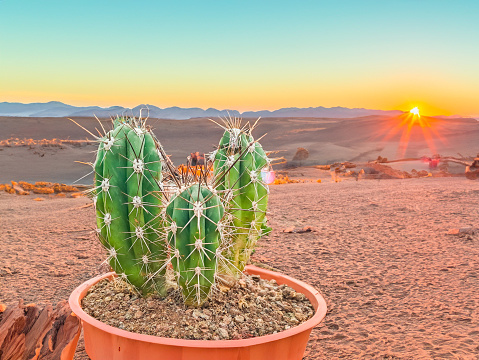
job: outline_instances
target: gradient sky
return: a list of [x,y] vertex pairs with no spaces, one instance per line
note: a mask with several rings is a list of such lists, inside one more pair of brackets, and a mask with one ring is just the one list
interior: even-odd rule
[[0,0],[0,101],[37,102],[56,100],[75,105],[130,106],[147,103],[159,106],[209,107],[245,110],[274,109],[283,107],[336,106],[407,110],[417,105],[428,115],[444,114],[479,115],[479,1],[404,0],[376,1],[361,0],[353,1],[204,1],[117,1],[98,0],[66,1]]

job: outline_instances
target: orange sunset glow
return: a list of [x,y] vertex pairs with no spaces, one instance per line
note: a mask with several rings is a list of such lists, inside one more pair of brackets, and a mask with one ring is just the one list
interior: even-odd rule
[[421,115],[419,107],[415,107],[398,116],[384,121],[378,122],[378,127],[371,136],[371,139],[378,139],[384,144],[392,144],[397,143],[395,158],[400,159],[407,157],[408,150],[412,143],[425,143],[427,151],[424,153],[430,155],[437,153],[438,145],[447,146],[448,142],[446,137],[442,134],[447,123],[445,120],[428,116]]
[[[364,14],[361,3],[348,1],[347,12],[333,3],[308,7],[278,4],[273,17],[267,2],[246,5],[234,4],[193,3],[186,15],[173,3],[149,4],[149,11],[158,11],[167,17],[160,22],[113,30],[104,24],[117,21],[119,17],[131,18],[143,16],[146,5],[130,6],[122,0],[116,5],[96,4],[94,12],[88,6],[71,9],[72,5],[56,6],[52,3],[30,2],[31,12],[21,13],[18,1],[0,1],[0,11],[5,14],[4,31],[15,28],[15,36],[3,36],[1,51],[9,55],[1,58],[0,77],[0,101],[28,103],[58,101],[77,106],[121,106],[132,107],[142,104],[152,104],[163,108],[172,106],[229,109],[241,111],[273,110],[285,107],[340,107],[407,111],[418,105],[423,115],[479,115],[477,100],[477,50],[469,45],[474,38],[472,30],[463,31],[464,14],[456,26],[438,9],[416,3],[414,15],[399,3],[390,6],[395,10],[390,13],[386,6],[373,6]],[[254,26],[216,28],[212,23],[202,21],[208,16],[215,16],[219,19],[230,19]],[[449,23],[449,27],[424,27],[419,13],[435,14],[436,24]],[[387,30],[387,36],[377,36],[375,26]],[[328,14],[321,22],[316,21],[318,14]],[[84,18],[89,25],[77,31]],[[129,56],[115,56],[125,48]],[[393,15],[402,21],[385,21]],[[47,19],[63,19],[59,24]],[[176,33],[164,31],[175,27]],[[348,29],[357,29],[347,36]],[[357,17],[359,10],[365,18]]]

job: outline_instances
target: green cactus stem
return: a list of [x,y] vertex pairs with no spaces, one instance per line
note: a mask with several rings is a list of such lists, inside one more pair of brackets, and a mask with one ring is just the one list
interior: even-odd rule
[[219,275],[226,283],[231,281],[226,278],[238,277],[247,263],[256,245],[258,239],[266,233],[269,229],[266,224],[266,214],[269,192],[268,185],[263,182],[261,175],[261,170],[269,165],[269,160],[259,142],[255,141],[251,134],[252,127],[240,128],[240,122],[226,122],[225,132],[216,151],[209,156],[214,160],[214,173],[218,192],[221,196],[225,207],[225,211],[229,214],[225,222],[225,226],[231,229],[231,234],[225,255],[230,261],[219,270]]
[[165,239],[160,238],[163,225],[161,216],[162,196],[160,191],[162,176],[161,161],[157,141],[152,133],[143,122],[132,118],[117,118],[114,122],[114,128],[101,138],[94,167],[95,177],[94,199],[97,216],[97,223],[100,240],[108,252],[108,261],[115,272],[145,294],[156,292],[166,294],[165,275],[167,252]]
[[185,305],[201,306],[207,298],[215,282],[219,253],[220,255],[221,222],[224,212],[220,197],[216,195],[216,191],[208,186],[196,183],[179,190],[171,199],[166,209],[167,218],[169,223],[168,241],[172,250],[172,262],[178,283],[182,290]]

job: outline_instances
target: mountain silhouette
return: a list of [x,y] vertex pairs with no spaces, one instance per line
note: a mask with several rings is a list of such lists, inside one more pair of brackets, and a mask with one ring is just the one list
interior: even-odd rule
[[220,110],[213,108],[203,109],[195,107],[191,108],[172,107],[162,108],[148,104],[141,104],[133,108],[127,108],[120,106],[103,107],[95,106],[78,107],[54,101],[43,103],[29,103],[29,104],[6,102],[0,102],[0,116],[29,117],[91,117],[96,116],[100,118],[110,117],[118,115],[127,115],[138,116],[155,118],[184,120],[194,118],[236,116],[257,118],[262,117],[268,118],[273,117],[314,117],[337,118],[351,118],[375,115],[382,115],[393,116],[401,114],[401,111],[393,110],[390,111],[358,108],[335,107],[327,108],[322,106],[318,107],[298,108],[294,107],[284,108],[272,111],[266,110],[240,112],[236,110]]

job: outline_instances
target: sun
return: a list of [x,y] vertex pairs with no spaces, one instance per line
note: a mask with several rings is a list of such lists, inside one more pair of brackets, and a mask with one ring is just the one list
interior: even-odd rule
[[420,117],[419,111],[418,107],[414,107],[414,108],[410,110],[410,114],[411,113],[414,115],[416,115]]

